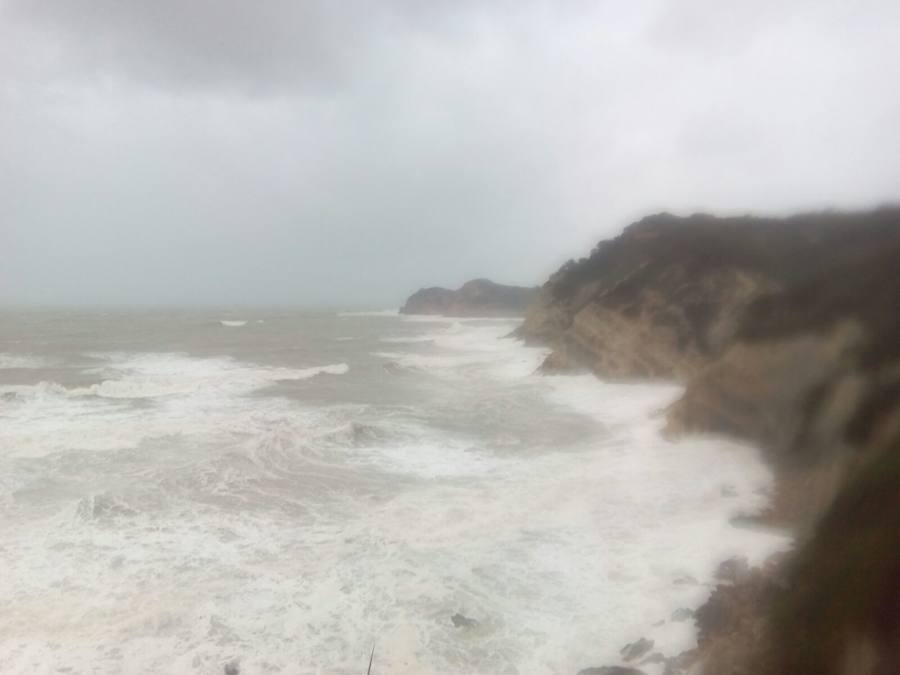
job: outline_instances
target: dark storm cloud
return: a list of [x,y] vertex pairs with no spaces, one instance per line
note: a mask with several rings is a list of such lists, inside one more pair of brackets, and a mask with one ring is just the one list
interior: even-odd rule
[[115,1],[111,0],[0,0],[0,242],[6,253],[0,273],[0,302],[270,302],[390,305],[421,284],[457,284],[474,275],[535,284],[558,264],[643,213],[662,208],[778,211],[827,205],[860,206],[896,198],[900,177],[900,7],[888,0],[730,3],[701,0],[614,2],[326,2],[210,0]]
[[259,3],[236,0],[214,0],[134,2],[111,0],[89,0],[84,2],[15,0],[9,4],[7,18],[44,32],[59,45],[60,69],[83,75],[110,74],[149,82],[159,87],[237,86],[252,90],[305,82],[315,83],[334,79],[364,37],[355,12],[348,12],[345,21],[326,3],[270,2]]
[[472,10],[464,2],[443,7],[441,2],[422,3],[400,0],[378,3],[359,0],[327,1],[266,0],[258,3],[241,0],[156,0],[152,2],[112,0],[7,0],[5,18],[16,28],[37,31],[55,42],[56,66],[60,75],[95,77],[109,74],[166,88],[222,87],[269,94],[274,90],[335,85],[367,58],[378,42],[390,40],[393,32],[438,33],[451,38],[459,15]]

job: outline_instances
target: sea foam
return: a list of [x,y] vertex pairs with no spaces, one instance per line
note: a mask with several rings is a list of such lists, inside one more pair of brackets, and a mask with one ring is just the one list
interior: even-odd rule
[[[681,391],[672,385],[604,383],[592,377],[535,375],[546,352],[506,338],[514,322],[409,321],[409,341],[372,357],[365,347],[385,333],[382,320],[360,321],[361,341],[339,346],[350,364],[330,362],[342,322],[337,316],[319,366],[261,365],[245,359],[254,343],[243,343],[244,357],[198,357],[176,352],[106,352],[93,385],[79,386],[3,384],[0,432],[0,550],[7,552],[0,588],[0,670],[17,674],[68,668],[75,672],[221,673],[228,662],[246,672],[363,673],[374,641],[378,673],[570,673],[617,659],[620,646],[645,635],[670,655],[693,644],[692,624],[670,620],[674,609],[697,606],[708,595],[717,562],[739,552],[755,562],[790,543],[785,537],[732,527],[732,516],[761,508],[772,478],[753,448],[712,437],[670,443],[661,436],[662,411]],[[387,378],[379,366],[392,359],[411,367],[405,378]],[[460,629],[450,619],[459,612],[478,624]]]

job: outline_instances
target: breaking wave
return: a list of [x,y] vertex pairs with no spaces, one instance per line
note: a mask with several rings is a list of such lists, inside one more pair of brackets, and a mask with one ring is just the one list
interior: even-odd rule
[[44,367],[48,364],[46,359],[35,355],[25,354],[0,353],[0,370],[9,369],[36,369]]
[[339,312],[336,316],[345,318],[350,317],[395,317],[399,316],[399,309],[387,309],[383,310],[366,311],[346,312]]
[[[788,541],[770,534],[731,527],[731,516],[761,507],[772,479],[752,448],[711,438],[671,443],[662,438],[658,413],[679,391],[676,386],[603,383],[585,376],[535,376],[545,352],[505,338],[510,323],[415,319],[387,352],[368,353],[386,331],[383,320],[353,322],[360,343],[334,344],[349,324],[333,316],[323,331],[295,352],[296,334],[284,333],[284,352],[265,351],[242,330],[224,336],[244,357],[198,357],[174,351],[105,353],[81,385],[0,383],[0,548],[5,554],[0,606],[16,608],[0,615],[0,671],[18,673],[41,671],[222,673],[226,662],[245,672],[364,673],[372,638],[378,636],[377,663],[385,673],[566,673],[617,657],[617,647],[643,635],[670,653],[692,645],[692,623],[670,621],[673,610],[703,601],[718,560],[742,551],[754,562]],[[383,367],[393,362],[404,376],[388,378]],[[457,612],[479,623],[456,626]],[[298,353],[321,365],[295,363]],[[272,386],[285,381],[305,381],[301,386]],[[697,584],[674,583],[691,576]]]

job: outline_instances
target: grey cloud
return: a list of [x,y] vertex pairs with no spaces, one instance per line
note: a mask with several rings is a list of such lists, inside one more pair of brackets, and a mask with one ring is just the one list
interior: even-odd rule
[[48,0],[0,0],[0,243],[6,254],[0,273],[0,302],[261,302],[389,306],[420,285],[457,284],[477,275],[518,283],[537,283],[567,257],[580,255],[633,218],[660,208],[781,211],[830,205],[852,207],[896,199],[900,176],[900,91],[900,16],[891,0],[734,3],[699,0],[615,2],[303,2]]
[[239,0],[156,0],[148,3],[141,0],[6,0],[2,16],[10,26],[47,35],[57,44],[48,64],[59,77],[114,77],[131,79],[161,87],[183,88],[210,87],[236,90],[243,93],[262,94],[297,88],[330,88],[339,85],[353,69],[364,65],[376,43],[391,41],[391,34],[440,32],[445,38],[464,38],[467,28],[459,18],[473,9],[462,2],[457,5],[397,0],[379,3],[356,0],[333,2],[326,0],[264,0],[256,3]]
[[337,75],[354,49],[361,49],[359,14],[351,10],[343,18],[332,3],[265,2],[251,3],[234,0],[210,0],[139,2],[104,0],[73,2],[47,0],[10,2],[6,8],[6,20],[28,28],[44,31],[60,46],[58,68],[64,72],[94,75],[106,73],[150,82],[157,85],[184,87],[218,85],[262,89],[285,83],[307,82],[311,84],[329,81]]

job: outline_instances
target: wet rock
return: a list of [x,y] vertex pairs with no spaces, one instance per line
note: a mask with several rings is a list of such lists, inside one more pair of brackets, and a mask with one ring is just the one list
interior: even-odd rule
[[640,665],[651,664],[664,664],[668,662],[667,658],[663,654],[659,652],[655,652],[644,658],[641,662],[640,660]]
[[455,613],[451,618],[453,625],[458,628],[470,628],[478,626],[479,622],[476,620],[465,616],[460,613]]
[[697,579],[691,575],[683,575],[676,578],[673,582],[676,585],[696,585],[699,583]]
[[654,645],[654,641],[644,638],[640,639],[627,645],[621,649],[620,653],[625,661],[632,661],[647,655]]
[[771,570],[754,569],[747,573],[740,582],[718,585],[705,604],[698,608],[695,615],[698,634],[699,659],[706,673],[733,673],[807,672],[811,673],[820,671],[781,671],[759,670],[748,667],[755,653],[763,649],[767,634],[766,617],[770,614],[777,591],[770,580]]
[[682,622],[693,618],[695,613],[694,610],[687,608],[679,608],[673,612],[671,616],[671,620],[675,622]]
[[721,563],[715,574],[717,580],[734,583],[738,583],[748,576],[750,569],[747,559],[744,557],[734,557]]
[[694,649],[683,652],[677,656],[666,659],[664,669],[662,675],[686,675],[692,671],[692,668],[696,661],[698,651]]

